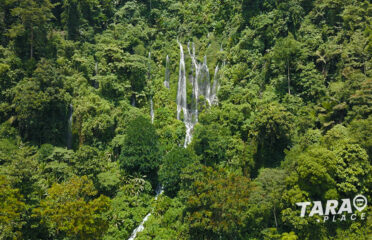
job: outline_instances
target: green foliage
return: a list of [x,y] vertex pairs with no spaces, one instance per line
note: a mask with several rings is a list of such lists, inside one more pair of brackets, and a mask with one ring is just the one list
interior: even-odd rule
[[126,171],[130,174],[138,174],[145,175],[154,185],[156,182],[157,171],[160,164],[161,156],[159,151],[158,138],[154,128],[150,121],[142,116],[140,116],[133,119],[128,123],[127,132],[124,140],[123,145],[119,159],[120,167]]
[[252,195],[259,194],[263,201],[259,201],[261,205],[268,205],[272,210],[274,220],[276,228],[278,228],[278,224],[277,211],[280,199],[285,187],[285,179],[286,175],[285,171],[278,169],[261,169],[259,174],[255,181],[258,187]]
[[6,175],[12,184],[13,187],[17,188],[24,197],[27,203],[28,202],[32,201],[39,197],[41,187],[38,182],[39,180],[41,170],[38,166],[38,162],[35,155],[36,151],[35,147],[26,146],[21,143],[21,144],[15,146],[18,148],[11,152],[11,161],[1,166],[0,170],[3,175]]
[[45,144],[40,147],[37,156],[40,168],[40,169],[45,180],[45,184],[49,187],[54,183],[60,183],[70,178],[73,174],[74,155],[73,151],[61,148],[54,147],[48,144]]
[[8,180],[2,175],[0,177],[0,210],[1,214],[0,219],[0,239],[22,239],[22,234],[21,229],[24,224],[22,220],[22,214],[26,211],[26,206],[24,202],[23,203],[23,198],[18,189],[13,189]]
[[282,75],[286,75],[287,89],[289,96],[291,93],[291,74],[292,70],[294,67],[294,62],[299,60],[298,59],[301,55],[301,50],[304,50],[303,49],[300,42],[296,41],[293,36],[293,35],[290,34],[289,36],[283,39],[278,39],[273,49],[273,58],[274,64],[278,66],[281,71]]
[[110,199],[102,195],[97,198],[94,197],[97,193],[91,181],[85,176],[81,177],[73,177],[67,182],[60,184],[54,184],[48,191],[47,197],[40,202],[40,207],[34,209],[34,214],[40,216],[42,224],[46,225],[55,239],[63,239],[65,236],[77,239],[96,239],[102,237],[108,226],[102,214],[109,210],[110,204]]
[[106,160],[104,154],[100,152],[96,149],[92,147],[87,146],[83,146],[77,150],[75,156],[76,160],[75,161],[75,168],[76,174],[80,176],[85,176],[83,175],[90,177],[96,176],[100,173],[104,171],[107,164],[107,158]]
[[115,195],[119,187],[122,182],[122,179],[119,167],[117,163],[110,163],[107,170],[98,174],[97,177],[96,175],[97,179],[98,190],[107,196],[111,197]]
[[87,34],[91,31],[99,31],[104,29],[104,26],[107,26],[109,19],[113,14],[113,4],[114,4],[112,0],[85,0],[83,1],[69,0],[63,2],[62,7],[61,19],[67,30],[69,39],[76,40],[83,38],[87,38],[92,36]]
[[17,1],[18,4],[11,10],[11,15],[19,19],[13,24],[9,30],[8,35],[10,38],[27,39],[24,41],[19,41],[20,44],[28,43],[29,47],[29,53],[30,54],[23,52],[21,53],[33,59],[35,53],[40,56],[42,53],[43,48],[41,47],[47,39],[47,25],[50,20],[54,17],[52,13],[52,9],[57,5],[53,4],[48,0],[37,1],[33,0],[27,0],[23,1]]
[[172,150],[164,156],[162,164],[159,171],[159,180],[163,187],[166,194],[173,197],[176,195],[180,188],[180,183],[181,179],[180,175],[183,169],[196,160],[196,158],[193,153],[188,149],[181,148],[177,148]]
[[[39,144],[47,142],[58,144],[64,143],[62,139],[64,139],[67,119],[67,102],[71,98],[64,88],[62,76],[58,72],[53,63],[47,60],[42,60],[38,65],[31,78],[26,78],[21,81],[11,90],[12,98],[12,104],[21,134],[25,139],[33,141]],[[45,116],[50,116],[47,118],[43,117]]]
[[269,104],[264,104],[259,106],[257,114],[253,115],[253,119],[250,119],[251,127],[250,135],[257,144],[257,151],[255,154],[255,168],[258,169],[263,166],[268,167],[278,166],[280,161],[284,158],[284,150],[289,146],[292,133],[293,119],[293,115],[289,112],[280,104],[274,102]]
[[250,198],[252,187],[248,179],[234,174],[228,175],[222,170],[215,171],[210,168],[205,168],[201,171],[203,175],[195,174],[199,176],[188,188],[189,194],[186,199],[186,220],[189,226],[189,233],[192,238],[198,238],[209,239],[219,236],[223,238],[229,238],[229,236],[239,236],[239,238],[247,235],[247,227],[250,214],[248,210],[250,206]]
[[191,194],[186,201],[186,220],[189,225],[189,229],[191,238],[208,239],[219,237],[228,238],[244,235],[244,226],[247,216],[246,210],[248,206],[248,202],[251,191],[251,185],[249,179],[237,175],[226,176],[226,173],[220,170],[216,171],[210,168],[203,168],[204,175],[201,179],[196,181],[191,185],[190,190]]
[[351,196],[352,194],[363,193],[368,193],[369,191],[368,186],[370,186],[372,182],[370,174],[371,170],[372,172],[371,166],[368,160],[368,156],[365,151],[357,144],[339,144],[335,150],[337,161],[336,168],[336,172],[338,184],[337,184],[339,191],[347,195]]
[[[370,195],[368,187],[371,183],[371,179],[368,173],[372,170],[365,150],[360,147],[350,136],[349,130],[341,125],[337,125],[329,131],[320,139],[318,134],[317,140],[310,142],[302,142],[298,143],[306,148],[295,146],[287,156],[286,162],[292,162],[286,166],[291,173],[286,181],[287,189],[283,194],[284,209],[282,210],[283,222],[295,229],[298,236],[308,239],[326,239],[327,234],[336,229],[344,231],[347,229],[351,230],[352,221],[345,224],[335,223],[331,226],[320,226],[316,232],[310,233],[311,225],[317,225],[314,218],[308,220],[299,218],[297,213],[289,207],[291,203],[307,201],[309,199],[318,199],[324,201],[329,199],[352,198],[359,193],[368,196]],[[302,140],[310,139],[311,132]]]
[[350,125],[350,130],[353,134],[353,136],[356,140],[360,146],[362,146],[367,152],[370,160],[371,158],[372,160],[372,137],[370,133],[372,129],[372,117],[370,116],[369,115],[368,119],[363,120],[359,120],[355,119]]
[[73,133],[77,133],[79,145],[86,143],[95,146],[100,146],[110,141],[113,136],[114,132],[114,121],[110,114],[111,105],[105,100],[94,94],[90,94],[75,100],[77,105],[74,110],[73,117]]
[[202,125],[196,126],[193,138],[191,145],[196,153],[200,158],[203,164],[209,166],[220,163],[222,161],[226,161],[226,151],[228,147],[229,141],[229,135],[228,130],[216,124],[211,125],[202,126]]
[[[126,239],[148,213],[152,213],[137,239],[344,239],[370,239],[370,220],[328,224],[318,223],[315,218],[301,218],[296,202],[350,198],[363,193],[370,203],[371,175],[372,33],[371,2],[364,0],[280,0],[207,0],[203,1],[149,0],[117,0],[2,0],[0,4],[0,174],[1,190],[0,239]],[[205,95],[199,99],[197,123],[192,132],[192,143],[184,150],[185,124],[176,119],[179,66],[179,43],[184,45],[187,79],[196,72],[186,48],[188,42],[195,44],[198,61],[207,56],[210,76],[219,65],[218,104],[207,106]],[[153,191],[161,182],[166,193],[153,202]],[[192,82],[187,80],[188,104],[192,104]],[[153,102],[154,122],[150,122],[150,98]],[[169,74],[169,88],[163,85],[166,70]],[[166,55],[169,61],[166,69]]]
[[152,215],[146,224],[144,231],[138,234],[136,239],[142,240],[149,239],[168,240],[177,239],[184,240],[189,239],[188,228],[187,224],[183,220],[183,213],[185,206],[181,201],[177,198],[172,199],[165,196],[161,196],[156,203]]
[[131,233],[141,222],[143,218],[147,215],[150,210],[149,205],[151,202],[152,196],[148,195],[151,191],[151,185],[147,182],[142,179],[138,178],[134,178],[129,180],[126,185],[122,188],[112,200],[111,205],[111,209],[106,213],[106,217],[109,222],[109,228],[103,239],[125,239],[129,238]]
[[283,233],[281,239],[282,240],[296,240],[298,239],[297,235],[293,232],[288,232],[290,233]]
[[357,115],[356,118],[367,118],[371,115],[372,111],[371,107],[372,103],[372,97],[371,99],[372,91],[372,81],[371,79],[367,79],[361,83],[361,86],[360,90],[358,90],[350,97],[350,101],[352,108],[351,114],[356,115]]

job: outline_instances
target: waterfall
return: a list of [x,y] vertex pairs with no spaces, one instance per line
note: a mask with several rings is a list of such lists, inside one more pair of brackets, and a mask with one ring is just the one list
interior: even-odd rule
[[69,108],[69,112],[68,121],[67,126],[68,124],[67,137],[67,148],[70,149],[72,148],[72,142],[73,138],[72,133],[72,129],[73,113],[73,107],[70,103]]
[[196,122],[195,121],[194,113],[195,113],[193,108],[189,109],[187,105],[186,77],[186,73],[185,62],[184,53],[182,44],[179,43],[180,49],[180,55],[179,78],[178,84],[177,99],[177,119],[181,121],[180,115],[182,110],[183,114],[183,121],[185,125],[186,129],[186,135],[185,139],[184,146],[185,147],[191,142],[192,132],[194,126]]
[[189,42],[187,45],[188,53],[191,59],[191,72],[189,76],[189,80],[192,86],[192,96],[191,103],[187,105],[186,86],[186,79],[185,58],[182,44],[179,43],[180,49],[180,57],[179,76],[177,96],[177,119],[180,120],[181,111],[183,111],[184,116],[183,121],[186,128],[186,135],[184,145],[185,148],[192,140],[192,133],[195,125],[198,121],[198,106],[200,97],[202,94],[210,106],[217,103],[217,98],[219,67],[216,66],[215,70],[213,86],[211,86],[211,82],[208,65],[207,64],[207,58],[205,55],[202,63],[197,61],[194,42],[191,47]]
[[134,107],[136,107],[136,101],[135,96],[133,93],[131,101],[131,105]]
[[[187,105],[187,84],[185,60],[184,50],[182,44],[177,41],[180,48],[180,56],[179,73],[177,95],[176,104],[177,102],[177,119],[181,121],[181,113],[183,113],[183,119],[186,129],[186,135],[184,145],[185,149],[192,139],[192,133],[195,125],[198,121],[198,104],[200,96],[204,96],[209,105],[213,105],[218,102],[217,93],[219,86],[219,64],[215,68],[213,79],[213,84],[211,87],[211,82],[208,65],[207,64],[207,58],[205,55],[202,63],[198,62],[195,52],[195,46],[193,42],[191,48],[189,43],[187,44],[188,52],[191,58],[192,63],[191,66],[191,72],[189,76],[189,80],[192,86],[192,96],[191,103]],[[144,225],[152,214],[150,211],[144,218],[141,223],[132,233],[128,240],[134,240],[139,232],[144,231]],[[164,84],[165,87],[169,88],[169,58],[167,55],[166,60],[166,68]],[[150,97],[150,112],[152,123],[154,120],[153,101]],[[159,186],[156,191],[155,202],[158,198],[158,196],[162,194],[163,190],[161,186]],[[135,98],[133,94],[132,103],[135,104]],[[151,58],[151,53],[149,53],[149,58]],[[150,66],[148,71],[150,72]],[[149,80],[150,78],[150,73],[149,74]]]
[[150,113],[152,125],[154,122],[154,115],[153,100],[151,96],[150,101]]
[[201,94],[202,95],[204,96],[207,102],[208,102],[210,106],[212,104],[209,102],[210,94],[210,77],[209,70],[207,64],[207,58],[208,57],[204,56],[204,60],[202,65],[200,78],[198,79],[199,81],[200,86],[199,86]]
[[[129,239],[127,240],[134,240],[139,232],[142,232],[144,229],[144,225],[152,214],[151,212],[147,214],[142,221],[139,226],[135,229],[134,230],[131,235]],[[156,190],[156,195],[154,199],[157,200],[159,196],[163,193],[163,189],[162,186],[159,186]]]
[[184,55],[183,48],[181,44],[179,44],[180,46],[180,57],[179,76],[178,86],[177,97],[177,119],[179,120],[181,119],[180,116],[182,110],[184,115],[184,120],[186,120],[188,115],[187,110],[187,105],[186,86],[186,73]]
[[169,89],[170,87],[170,76],[169,61],[169,57],[167,54],[166,59],[166,64],[165,75],[164,86]]
[[142,232],[144,229],[144,225],[147,221],[148,219],[151,215],[151,213],[148,213],[142,221],[140,225],[133,231],[129,239],[127,240],[134,240],[136,237],[137,233]]
[[156,193],[155,200],[159,199],[158,198],[158,196],[160,196],[164,191],[162,185],[159,184],[155,191]]
[[215,69],[213,81],[213,85],[212,85],[210,97],[209,101],[211,105],[217,104],[218,102],[217,94],[219,86],[219,66],[218,63]]

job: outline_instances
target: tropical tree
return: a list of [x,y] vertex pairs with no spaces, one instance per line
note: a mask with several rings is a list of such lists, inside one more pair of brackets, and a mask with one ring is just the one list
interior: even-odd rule
[[159,149],[158,137],[155,131],[155,127],[151,124],[150,120],[142,116],[138,116],[130,121],[126,130],[126,134],[125,139],[123,143],[121,153],[119,159],[119,163],[121,168],[130,174],[137,174],[146,175],[147,178],[150,179],[153,184],[156,184],[157,172],[159,166],[161,161],[160,148]]
[[48,191],[48,193],[45,199],[41,200],[39,207],[34,209],[34,214],[41,218],[41,223],[47,227],[52,235],[54,239],[62,239],[66,237],[71,237],[77,239],[96,239],[101,238],[108,228],[108,224],[102,215],[110,208],[110,199],[103,195],[96,197],[97,192],[94,187],[93,182],[86,177],[87,176],[79,177],[74,176],[68,181],[61,184],[54,184]]
[[180,175],[183,169],[196,160],[196,156],[188,149],[178,147],[172,150],[164,156],[163,161],[160,167],[159,174],[159,179],[166,194],[174,197],[180,189],[180,185],[181,179]]
[[[17,17],[17,21],[12,25],[8,32],[9,38],[23,38],[29,46],[29,54],[23,54],[33,59],[36,52],[40,56],[42,52],[42,48],[45,48],[45,43],[47,36],[48,24],[53,18],[52,9],[58,4],[53,4],[48,0],[23,0],[25,1],[11,0],[18,3],[11,11],[11,15],[14,17]],[[24,52],[21,44],[21,52],[24,53]]]
[[248,217],[249,198],[252,191],[251,184],[249,179],[241,176],[233,175],[227,176],[225,171],[219,170],[216,171],[209,167],[204,167],[203,171],[204,175],[200,180],[196,180],[191,186],[190,191],[191,193],[186,202],[186,213],[185,220],[189,225],[189,231],[191,238],[200,239],[211,239],[222,238],[226,239],[233,238],[243,238],[246,232],[246,224]]

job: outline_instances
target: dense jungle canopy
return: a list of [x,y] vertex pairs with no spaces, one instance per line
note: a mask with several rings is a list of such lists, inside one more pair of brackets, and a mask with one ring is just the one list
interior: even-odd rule
[[[247,240],[304,240],[347,239],[360,240],[372,238],[372,208],[370,204],[352,220],[323,222],[320,216],[300,217],[301,208],[295,203],[347,199],[363,194],[371,204],[372,178],[372,4],[365,0],[62,0],[0,0],[0,239],[54,239],[58,240],[89,239],[128,239],[147,214],[151,213],[135,240]],[[195,99],[196,66],[200,66],[210,89],[204,89]],[[184,111],[194,105],[192,120]],[[154,199],[160,185],[165,191]]]

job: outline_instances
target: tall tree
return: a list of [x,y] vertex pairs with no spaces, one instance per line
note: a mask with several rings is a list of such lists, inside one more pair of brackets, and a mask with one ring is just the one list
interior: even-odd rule
[[190,149],[180,148],[182,147],[178,147],[173,149],[164,157],[163,162],[160,168],[159,173],[159,179],[164,189],[166,194],[174,197],[177,193],[180,188],[180,184],[181,178],[180,176],[182,169],[186,167],[191,163],[195,161],[196,157]]
[[273,57],[274,61],[285,74],[287,77],[287,85],[288,93],[290,96],[291,92],[291,73],[295,70],[296,62],[301,54],[301,49],[302,47],[300,42],[296,41],[291,33],[289,36],[285,38],[281,39],[279,39],[276,43],[274,47],[273,53]]
[[280,200],[282,194],[285,187],[285,179],[286,175],[284,170],[278,169],[271,169],[267,168],[261,170],[256,180],[255,181],[260,188],[255,191],[262,194],[261,198],[268,202],[271,205],[275,224],[275,227],[278,228],[278,219],[277,215],[278,207]]
[[278,166],[280,162],[284,157],[284,150],[289,146],[293,132],[293,127],[294,116],[280,104],[276,102],[273,102],[269,104],[263,104],[257,108],[257,113],[253,115],[253,119],[250,128],[249,135],[256,144],[257,148],[254,158],[255,158],[255,168],[256,172],[260,167],[269,167]]
[[49,0],[11,0],[18,3],[16,7],[11,10],[12,17],[17,17],[18,21],[11,26],[8,33],[11,38],[18,38],[20,37],[25,39],[29,46],[29,57],[34,59],[35,49],[36,48],[45,46],[45,42],[47,31],[47,25],[49,21],[53,18],[52,10],[56,4],[52,4]]
[[119,162],[122,169],[126,170],[130,174],[139,174],[146,175],[150,179],[153,184],[156,184],[157,171],[160,163],[161,155],[160,156],[158,137],[155,131],[154,127],[151,123],[149,119],[143,117],[143,116],[139,116],[129,121],[126,134],[123,144],[121,153],[119,158]]

